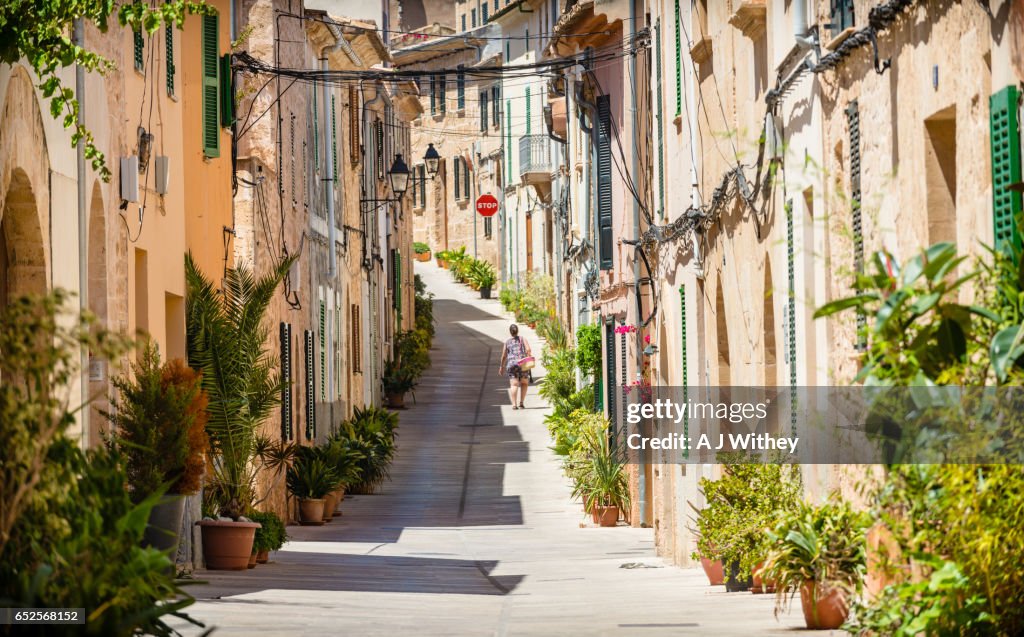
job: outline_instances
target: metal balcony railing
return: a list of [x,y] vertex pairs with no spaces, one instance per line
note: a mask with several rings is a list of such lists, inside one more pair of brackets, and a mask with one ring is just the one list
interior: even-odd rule
[[527,183],[541,179],[551,180],[552,164],[550,146],[550,138],[546,135],[527,135],[519,139],[520,176],[523,182]]

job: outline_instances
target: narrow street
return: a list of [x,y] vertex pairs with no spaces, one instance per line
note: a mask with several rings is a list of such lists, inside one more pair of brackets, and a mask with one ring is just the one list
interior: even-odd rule
[[[401,413],[399,448],[391,478],[379,494],[346,498],[342,515],[323,527],[287,527],[292,540],[265,565],[246,572],[200,572],[197,578],[208,583],[188,587],[198,601],[188,612],[222,634],[353,635],[376,634],[480,635],[661,634],[726,635],[780,634],[803,624],[799,609],[777,622],[772,618],[772,595],[726,594],[722,587],[709,587],[702,570],[667,566],[655,556],[652,530],[628,528],[581,528],[584,518],[553,455],[543,422],[546,407],[532,385],[526,411],[512,411],[496,368],[509,321],[496,300],[484,301],[431,264],[416,264],[435,297],[437,328],[432,366],[416,390],[416,404]],[[528,327],[524,333],[538,354],[542,344]]]

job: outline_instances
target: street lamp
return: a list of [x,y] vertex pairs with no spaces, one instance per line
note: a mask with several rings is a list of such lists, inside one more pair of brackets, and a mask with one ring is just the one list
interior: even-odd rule
[[392,190],[397,198],[401,198],[407,190],[410,176],[410,170],[402,158],[402,154],[396,154],[394,162],[388,174],[391,184]]
[[439,166],[440,156],[432,143],[428,143],[428,148],[424,156],[424,160],[427,174],[432,181],[435,178],[439,170]]

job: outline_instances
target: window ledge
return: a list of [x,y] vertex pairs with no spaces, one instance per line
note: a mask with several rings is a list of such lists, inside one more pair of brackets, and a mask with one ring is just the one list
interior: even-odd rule
[[848,27],[848,28],[840,32],[825,45],[825,48],[829,50],[835,50],[858,29],[854,27]]
[[690,50],[691,57],[696,64],[701,64],[707,61],[711,58],[713,48],[712,39],[708,36],[706,36],[694,43]]
[[743,0],[739,4],[734,13],[729,19],[729,23],[738,29],[747,37],[752,39],[756,39],[765,32],[766,24],[766,8],[764,0]]

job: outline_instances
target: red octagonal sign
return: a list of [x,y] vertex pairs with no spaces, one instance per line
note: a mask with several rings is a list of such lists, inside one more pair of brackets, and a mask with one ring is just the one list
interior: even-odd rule
[[488,217],[495,215],[498,212],[499,204],[496,198],[488,193],[479,197],[476,202],[476,210],[481,216]]

